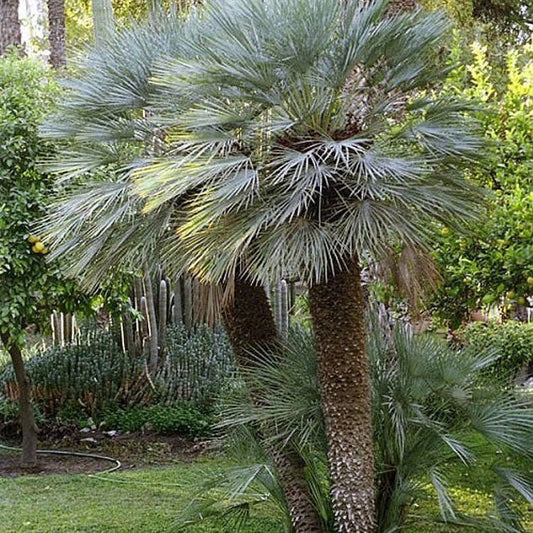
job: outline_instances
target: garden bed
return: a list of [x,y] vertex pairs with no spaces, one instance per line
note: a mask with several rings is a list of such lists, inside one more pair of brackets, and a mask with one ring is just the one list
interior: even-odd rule
[[[185,438],[181,436],[167,436],[143,433],[121,433],[93,431],[83,432],[77,430],[64,434],[59,439],[56,435],[39,443],[39,449],[67,451],[92,455],[103,455],[120,461],[122,470],[150,465],[155,466],[172,464],[176,462],[190,462],[208,450],[208,443]],[[0,478],[9,478],[27,475],[68,474],[101,472],[113,467],[114,463],[105,460],[76,455],[38,454],[37,466],[28,468],[21,466],[19,452],[0,448]],[[16,443],[10,442],[9,446],[16,446]]]
[[53,474],[72,474],[93,473],[102,471],[108,468],[110,464],[108,461],[85,457],[63,455],[59,456],[55,455],[39,455],[38,460],[36,465],[31,467],[21,467],[19,453],[2,450],[0,450],[0,477],[5,478],[12,478],[24,475],[39,476]]

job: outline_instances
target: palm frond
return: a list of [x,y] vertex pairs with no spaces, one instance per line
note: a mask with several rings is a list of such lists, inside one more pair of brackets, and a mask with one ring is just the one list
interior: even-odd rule
[[[198,486],[193,500],[180,514],[178,519],[172,524],[171,529],[177,531],[185,530],[200,523],[212,523],[230,531],[242,531],[250,516],[250,511],[254,506],[262,504],[271,498],[279,484],[269,466],[265,464],[254,464],[247,467],[237,467],[229,468],[222,472],[207,475],[204,481]],[[282,496],[282,507],[284,501]]]

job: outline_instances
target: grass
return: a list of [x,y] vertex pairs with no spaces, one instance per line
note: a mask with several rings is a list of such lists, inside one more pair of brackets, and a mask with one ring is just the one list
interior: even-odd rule
[[[223,466],[221,461],[210,461],[117,473],[95,477],[86,475],[32,476],[0,480],[0,511],[1,521],[0,530],[4,533],[34,532],[39,533],[78,533],[95,532],[134,533],[167,533],[178,512],[187,502],[187,493],[190,483],[198,480],[209,470]],[[266,505],[250,522],[247,533],[279,533],[279,526]],[[202,527],[195,529],[195,533],[223,533],[219,527]]]
[[[124,471],[97,477],[78,475],[27,477],[0,480],[0,514],[2,518],[0,528],[3,533],[62,533],[112,532],[117,533],[169,533],[173,522],[180,510],[187,504],[190,485],[215,469],[224,468],[228,463],[219,459],[207,459],[194,463],[181,463],[164,467]],[[465,476],[453,471],[455,491],[461,510],[474,514],[481,513],[490,506],[490,497],[483,489],[489,483],[488,472]],[[438,516],[438,505],[428,492],[428,499],[414,510],[418,518],[404,533],[452,533],[469,530],[448,525],[436,525],[427,518]],[[280,533],[281,529],[274,509],[266,502],[262,507],[252,510],[252,518],[245,529],[246,533]],[[234,528],[225,529],[219,524],[214,526],[201,525],[191,530],[195,533],[232,533]]]

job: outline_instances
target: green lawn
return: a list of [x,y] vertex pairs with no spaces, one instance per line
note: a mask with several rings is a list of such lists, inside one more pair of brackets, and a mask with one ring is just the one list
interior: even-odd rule
[[[84,532],[159,533],[168,532],[177,512],[186,504],[188,484],[201,478],[207,470],[217,467],[220,463],[213,461],[119,472],[99,477],[91,477],[87,475],[31,476],[0,480],[0,531],[4,533],[33,532],[37,533]],[[249,533],[279,533],[279,528],[266,509],[250,522]],[[203,532],[220,532],[220,528],[199,527],[194,531]]]
[[[34,532],[39,533],[115,532],[120,533],[168,533],[175,516],[187,501],[187,492],[191,482],[198,481],[208,472],[225,465],[221,460],[207,459],[193,464],[180,463],[170,466],[117,472],[99,477],[80,475],[26,477],[0,480],[0,532],[5,533]],[[463,509],[484,511],[490,503],[490,498],[482,491],[483,479],[458,479],[459,497]],[[267,505],[254,511],[246,533],[280,533],[281,529],[271,508]],[[422,519],[408,529],[405,533],[448,533],[467,530],[445,525],[436,525]],[[414,511],[421,517],[438,513],[437,503],[430,498]],[[219,525],[214,527],[202,526],[195,529],[195,533],[221,533],[225,530]]]

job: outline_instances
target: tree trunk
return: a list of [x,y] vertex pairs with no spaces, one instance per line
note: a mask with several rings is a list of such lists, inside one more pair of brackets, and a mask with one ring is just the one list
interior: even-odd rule
[[253,366],[254,364],[248,351],[254,348],[260,348],[265,349],[278,343],[279,339],[272,311],[263,287],[251,284],[238,274],[235,279],[233,297],[232,301],[223,308],[222,312],[224,324],[239,366]]
[[[386,13],[387,16],[391,16],[411,10],[418,8],[418,0],[390,0]],[[360,4],[367,6],[375,0],[363,0]],[[349,0],[347,0],[348,4]]]
[[49,62],[55,69],[66,66],[66,37],[65,14],[65,0],[47,0],[48,12],[49,35],[50,53]]
[[[270,347],[275,349],[279,341],[278,334],[273,315],[265,292],[262,286],[249,283],[245,278],[237,275],[235,281],[233,300],[223,308],[222,313],[223,321],[235,354],[238,365],[242,367],[249,367],[255,364],[254,360],[249,351],[254,348],[268,349]],[[305,476],[305,464],[301,456],[295,451],[287,447],[281,452],[270,449],[269,454],[276,467],[286,498],[294,533],[323,533],[322,523],[318,512],[313,502]]]
[[310,302],[318,361],[318,369],[328,443],[328,466],[331,485],[331,496],[337,533],[372,533],[376,531],[375,510],[375,474],[373,448],[373,432],[371,406],[370,372],[365,347],[365,309],[358,261],[352,260],[345,270],[310,288]]
[[10,338],[8,334],[4,333],[1,336],[3,344],[10,354],[18,385],[19,391],[19,395],[20,417],[23,437],[22,446],[22,466],[29,467],[36,465],[37,457],[36,451],[37,447],[37,430],[31,398],[31,386],[25,370],[25,368],[20,347]]
[[113,9],[111,0],[92,0],[93,21],[95,41],[97,45],[101,45],[114,31],[114,22]]
[[417,0],[391,0],[386,14],[389,16],[391,16],[409,11],[417,8],[418,4]]
[[3,55],[8,47],[12,45],[21,45],[21,28],[18,14],[19,0],[0,0],[0,55]]

